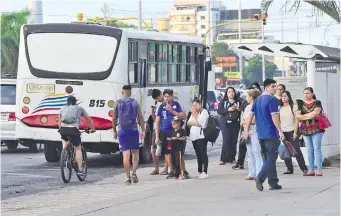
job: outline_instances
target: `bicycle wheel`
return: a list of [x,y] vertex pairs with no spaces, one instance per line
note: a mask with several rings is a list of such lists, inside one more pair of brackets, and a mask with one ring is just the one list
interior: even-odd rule
[[84,175],[80,176],[77,175],[77,177],[80,181],[84,181],[86,179],[87,173],[87,153],[86,151],[82,146],[81,150],[82,148],[82,155],[83,163],[82,168],[83,166]]
[[72,172],[71,155],[69,149],[70,148],[65,148],[67,149],[63,149],[61,155],[60,164],[62,180],[66,183],[68,183],[71,179]]

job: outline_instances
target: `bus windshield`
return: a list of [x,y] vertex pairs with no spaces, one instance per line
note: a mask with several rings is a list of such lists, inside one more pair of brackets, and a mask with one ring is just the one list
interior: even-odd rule
[[100,35],[67,33],[36,33],[28,35],[27,40],[28,52],[31,64],[35,68],[39,70],[66,73],[83,73],[100,72],[108,70],[113,60],[115,54],[117,43],[117,39],[112,37]]

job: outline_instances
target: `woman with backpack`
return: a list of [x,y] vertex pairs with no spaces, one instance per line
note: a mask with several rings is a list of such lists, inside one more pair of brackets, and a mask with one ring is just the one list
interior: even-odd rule
[[[297,110],[297,106],[294,103],[291,96],[290,92],[286,91],[282,92],[282,96],[279,108],[281,128],[284,134],[285,138],[285,140],[290,142],[293,146],[295,149],[297,153],[296,158],[297,161],[299,166],[303,173],[307,173],[308,172],[306,164],[300,148],[298,137],[298,121],[295,117],[295,114]],[[288,158],[284,160],[287,167],[287,171],[282,174],[293,174],[294,169],[291,158]]]
[[224,98],[220,101],[218,110],[217,111],[220,116],[221,131],[223,138],[223,142],[220,161],[219,165],[226,165],[224,164],[229,163],[236,164],[235,156],[236,158],[236,151],[237,143],[240,127],[240,117],[241,111],[240,113],[241,101],[237,97],[236,90],[232,87],[227,87]]
[[208,165],[207,146],[208,141],[204,136],[203,128],[206,128],[208,122],[209,116],[209,114],[207,110],[202,108],[200,99],[194,99],[192,103],[192,109],[191,114],[187,122],[187,125],[190,131],[189,132],[189,138],[192,142],[197,158],[199,178],[204,179],[209,177],[207,173],[208,169]]

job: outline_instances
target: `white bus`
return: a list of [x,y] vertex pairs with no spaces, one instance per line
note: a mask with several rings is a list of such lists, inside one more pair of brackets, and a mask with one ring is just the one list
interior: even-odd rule
[[[192,99],[198,95],[200,74],[203,74],[205,61],[202,38],[175,34],[127,29],[121,29],[97,24],[69,23],[55,24],[44,24],[24,25],[21,30],[17,87],[17,100],[16,121],[17,140],[27,145],[38,142],[44,143],[45,158],[49,162],[58,161],[60,157],[61,141],[58,130],[57,119],[60,108],[66,104],[66,99],[73,94],[91,117],[97,130],[95,134],[82,134],[82,142],[87,151],[107,154],[119,151],[119,144],[113,138],[111,117],[115,101],[121,97],[121,89],[123,85],[130,84],[133,88],[132,96],[140,103],[146,124],[146,134],[145,139],[141,141],[141,160],[148,163],[151,159],[150,151],[153,126],[151,115],[151,105],[153,101],[150,94],[153,88],[163,89],[170,88],[174,90],[176,98],[187,113],[190,109]],[[84,118],[80,125],[80,129],[89,128]]]

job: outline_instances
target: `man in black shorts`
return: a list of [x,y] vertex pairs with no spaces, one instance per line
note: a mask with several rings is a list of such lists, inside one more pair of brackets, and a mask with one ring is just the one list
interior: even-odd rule
[[[176,115],[179,119],[186,120],[186,113],[182,109],[179,103],[173,100],[173,90],[169,89],[165,89],[163,93],[164,101],[158,108],[156,113],[155,124],[155,144],[160,146],[159,140],[163,148],[166,148],[165,154],[166,154],[165,158],[168,165],[170,169],[170,173],[168,174],[167,178],[173,178],[175,175],[171,160],[171,146],[170,142],[166,139],[171,136],[172,129],[172,120]],[[158,148],[156,151],[158,152]]]
[[67,148],[71,141],[75,148],[76,161],[78,166],[78,170],[77,175],[80,176],[84,175],[82,164],[83,164],[82,157],[82,153],[80,143],[81,145],[81,134],[79,130],[80,116],[84,116],[91,128],[91,132],[95,132],[94,124],[92,120],[84,109],[83,107],[76,105],[77,101],[75,97],[72,96],[67,99],[67,106],[62,107],[60,111],[59,118],[59,129],[58,131],[61,135],[62,142],[63,148]]

